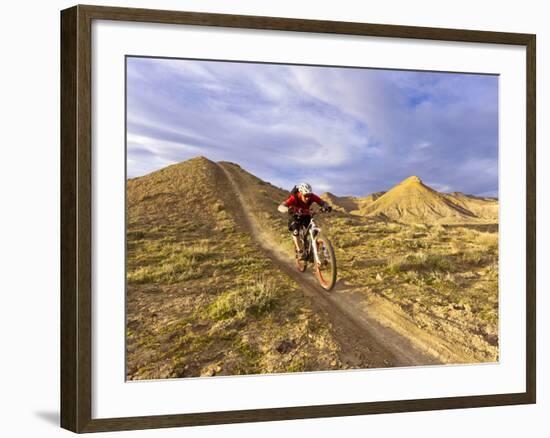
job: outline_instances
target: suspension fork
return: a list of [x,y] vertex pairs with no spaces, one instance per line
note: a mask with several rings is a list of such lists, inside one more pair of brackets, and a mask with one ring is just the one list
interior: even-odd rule
[[315,231],[318,231],[313,229],[313,226],[309,231],[310,236],[310,240],[313,252],[314,258],[315,263],[318,265],[320,264],[320,260],[317,247],[316,240]]

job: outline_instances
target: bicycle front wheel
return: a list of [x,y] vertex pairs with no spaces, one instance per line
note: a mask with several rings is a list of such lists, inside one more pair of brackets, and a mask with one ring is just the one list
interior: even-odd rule
[[315,262],[315,271],[317,279],[322,288],[326,290],[332,290],[335,286],[337,275],[337,270],[335,254],[330,240],[320,233],[315,240],[319,260]]
[[298,254],[296,254],[295,260],[296,266],[299,272],[305,272],[305,271],[307,267],[307,261],[300,258]]

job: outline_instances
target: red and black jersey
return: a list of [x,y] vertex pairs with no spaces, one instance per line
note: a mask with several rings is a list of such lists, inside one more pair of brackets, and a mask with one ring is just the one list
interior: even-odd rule
[[321,198],[316,195],[312,193],[308,195],[308,199],[304,202],[297,194],[291,194],[283,203],[286,207],[291,207],[302,212],[302,214],[307,215],[310,213],[310,207],[314,202],[321,206],[323,206],[325,203]]

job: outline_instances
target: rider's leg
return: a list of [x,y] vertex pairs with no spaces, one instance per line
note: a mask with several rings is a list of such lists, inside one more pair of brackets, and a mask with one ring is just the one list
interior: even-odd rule
[[292,234],[292,239],[295,246],[295,248],[297,252],[301,252],[302,250],[300,240],[298,236],[294,234]]
[[299,222],[295,220],[292,216],[289,216],[288,230],[291,232],[292,239],[296,250],[299,253],[303,252],[302,251],[301,244],[299,236],[299,232],[300,226]]

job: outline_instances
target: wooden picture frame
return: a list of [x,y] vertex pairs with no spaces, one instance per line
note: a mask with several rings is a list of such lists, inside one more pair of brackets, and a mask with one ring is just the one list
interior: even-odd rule
[[[76,6],[61,12],[61,427],[76,432],[90,432],[265,421],[448,409],[536,403],[536,270],[535,228],[536,209],[535,102],[536,80],[535,75],[536,35],[525,34],[373,24],[266,17],[89,6]],[[92,97],[91,82],[92,60],[92,24],[93,20],[104,20],[298,32],[481,43],[522,46],[526,48],[526,157],[526,311],[526,391],[518,393],[324,405],[116,418],[92,418],[92,190]]]

